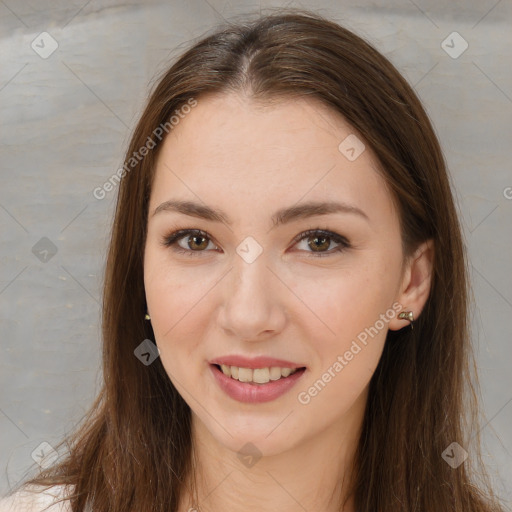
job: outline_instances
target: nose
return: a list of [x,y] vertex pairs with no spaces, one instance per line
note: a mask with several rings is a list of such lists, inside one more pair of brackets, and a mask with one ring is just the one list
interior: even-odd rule
[[286,324],[287,315],[284,301],[285,299],[286,287],[276,278],[275,270],[268,268],[268,262],[263,253],[250,264],[236,254],[234,258],[233,268],[226,277],[222,294],[223,299],[218,318],[220,328],[231,337],[246,341],[258,341],[267,339],[281,332]]

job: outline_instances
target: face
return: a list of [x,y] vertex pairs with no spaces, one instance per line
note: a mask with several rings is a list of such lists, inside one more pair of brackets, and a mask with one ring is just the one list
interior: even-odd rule
[[[286,450],[331,428],[340,431],[362,414],[371,377],[378,363],[391,318],[396,317],[401,281],[402,252],[398,217],[388,190],[376,169],[378,165],[368,146],[359,155],[362,138],[342,117],[313,100],[289,100],[262,108],[246,97],[231,94],[200,97],[197,104],[168,135],[159,154],[150,200],[144,262],[144,275],[147,304],[162,364],[176,388],[193,411],[193,418],[220,443],[236,452],[249,440],[268,456]],[[265,368],[287,367],[297,370],[289,376],[263,383],[235,381],[212,364],[224,361],[226,367],[242,367],[238,379],[266,380],[279,377],[279,370]],[[321,203],[342,204],[338,209],[321,207]],[[194,203],[187,208],[176,207],[176,202]]]

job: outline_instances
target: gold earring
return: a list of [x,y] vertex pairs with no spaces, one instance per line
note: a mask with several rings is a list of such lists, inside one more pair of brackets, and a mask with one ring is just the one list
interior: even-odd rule
[[411,311],[404,311],[400,313],[399,312],[398,318],[403,319],[405,319],[409,321],[411,326],[411,329],[413,329],[413,323],[414,319],[413,312]]
[[146,313],[145,318],[146,320],[150,320],[151,319],[149,313]]

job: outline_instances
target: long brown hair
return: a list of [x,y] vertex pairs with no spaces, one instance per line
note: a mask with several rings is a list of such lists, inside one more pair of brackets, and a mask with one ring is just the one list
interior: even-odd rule
[[[475,370],[468,323],[468,275],[464,244],[442,152],[429,120],[417,96],[393,65],[370,45],[350,31],[311,11],[288,9],[252,20],[230,21],[189,48],[157,82],[132,137],[126,156],[126,164],[151,138],[156,144],[143,158],[126,166],[120,185],[107,262],[103,301],[103,387],[80,428],[65,441],[69,452],[56,464],[25,483],[46,485],[69,484],[75,488],[70,500],[74,511],[82,512],[87,504],[96,512],[176,512],[184,491],[184,482],[193,469],[190,409],[174,387],[159,360],[146,367],[133,354],[143,339],[154,339],[150,323],[144,321],[146,303],[143,279],[143,255],[149,199],[157,155],[162,143],[153,134],[192,98],[199,102],[206,93],[241,91],[263,103],[290,97],[313,97],[343,116],[364,138],[379,159],[384,177],[399,209],[404,258],[410,256],[419,243],[432,238],[435,247],[434,270],[429,298],[413,329],[389,330],[383,354],[371,380],[368,401],[354,466],[353,493],[358,512],[487,512],[503,510],[491,490],[480,458],[476,383],[470,382]],[[441,455],[454,441],[467,450],[471,457],[454,469]],[[469,464],[472,459],[478,463],[478,471]]]

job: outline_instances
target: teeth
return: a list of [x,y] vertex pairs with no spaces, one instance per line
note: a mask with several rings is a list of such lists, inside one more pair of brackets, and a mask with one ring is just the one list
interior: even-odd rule
[[[231,371],[231,367],[223,364],[222,363],[221,368],[222,372],[226,375],[231,376],[232,372]],[[235,373],[237,373],[236,378],[238,378],[238,371]],[[233,368],[235,368],[234,366]],[[236,370],[238,370],[237,368]]]
[[253,374],[252,381],[256,383],[260,383],[260,384],[269,382],[270,378],[270,370],[267,368],[264,368],[260,369],[255,369],[253,370]]
[[291,374],[292,370],[289,368],[283,368],[282,367],[281,372],[282,377],[287,377]]
[[281,378],[281,368],[279,367],[271,367],[269,373],[269,377],[271,381],[277,380]]
[[260,384],[266,384],[266,383],[290,376],[297,371],[297,369],[276,367],[254,369],[244,368],[222,364],[221,369],[225,375],[241,382],[250,382]]
[[252,381],[253,375],[253,370],[245,368],[239,368],[239,372],[238,379],[241,382],[248,382]]

